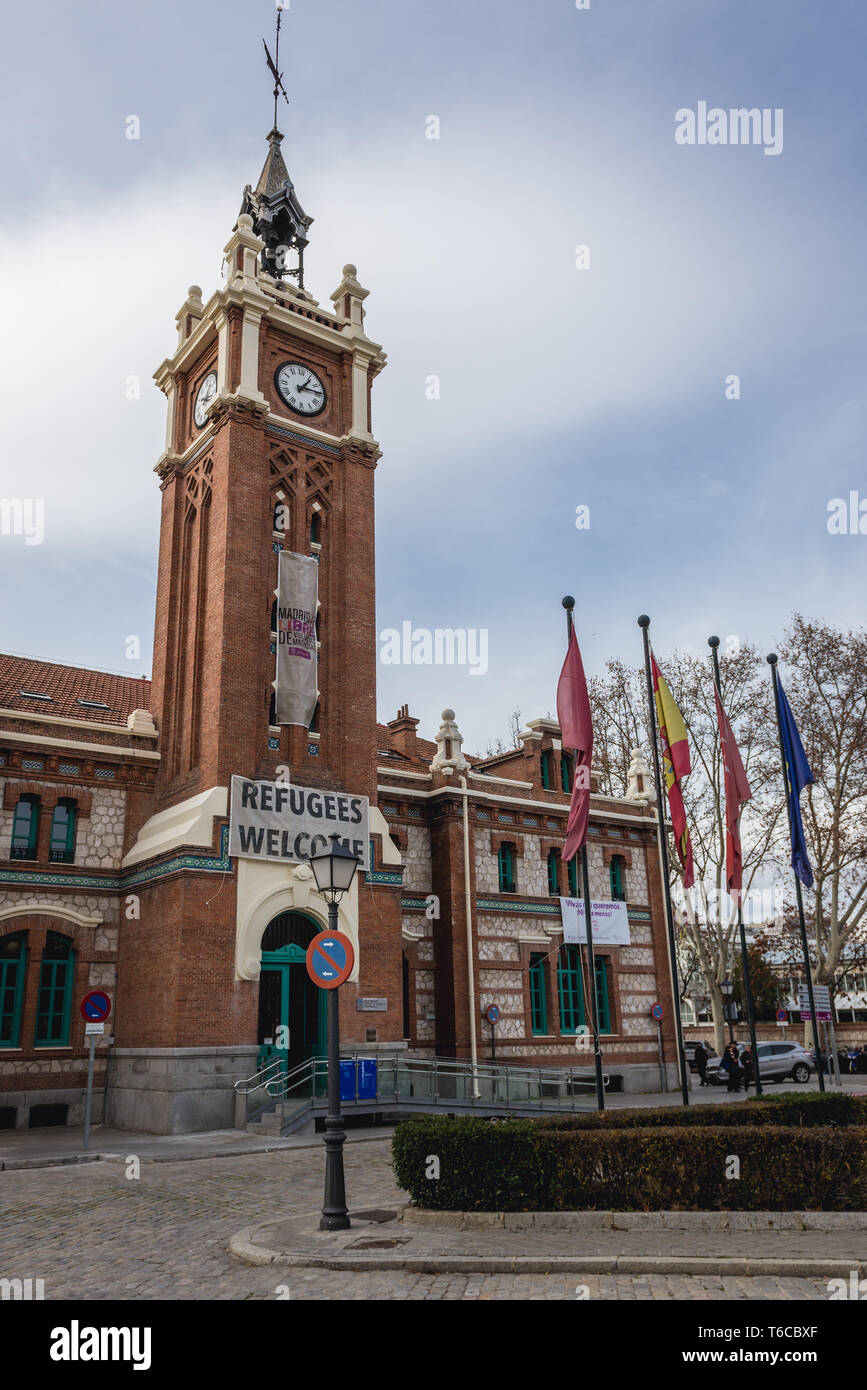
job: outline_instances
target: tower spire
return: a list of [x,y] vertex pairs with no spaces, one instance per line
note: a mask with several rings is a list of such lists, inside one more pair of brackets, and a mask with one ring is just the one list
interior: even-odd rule
[[289,276],[297,280],[299,289],[304,290],[304,250],[308,243],[307,233],[313,219],[304,213],[285,164],[281,148],[283,137],[276,124],[280,94],[290,104],[279,66],[279,50],[283,0],[277,0],[275,55],[272,59],[267,43],[263,40],[267,64],[274,79],[273,95],[274,103],[273,127],[268,135],[269,148],[267,157],[255,189],[249,185],[245,187],[241,213],[252,216],[255,234],[265,243],[261,258],[263,271],[279,279]]
[[273,92],[274,104],[273,130],[277,131],[277,116],[279,95],[283,94],[288,106],[289,100],[282,79],[282,75],[279,70],[279,49],[283,7],[282,0],[278,0],[277,7],[275,48],[275,57],[273,61],[267,45],[264,39],[263,40],[267,63],[275,81]]

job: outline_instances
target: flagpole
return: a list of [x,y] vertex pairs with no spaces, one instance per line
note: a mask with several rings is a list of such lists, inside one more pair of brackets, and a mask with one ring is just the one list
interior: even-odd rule
[[[737,907],[741,957],[749,1029],[753,1059],[756,1095],[764,1093],[761,1082],[755,1023],[754,1001],[753,1001],[742,907],[742,888],[737,895]],[[718,651],[721,639],[717,636],[712,636],[707,640],[712,652],[715,685],[722,705],[722,697]]]
[[683,1105],[690,1105],[684,1052],[675,938],[669,879],[669,867],[666,830],[659,759],[656,713],[650,661],[649,616],[641,615],[638,619],[638,625],[642,628],[652,747],[655,777],[660,855],[662,862],[662,875],[668,937],[673,1004],[679,1072]]
[[[801,883],[799,876],[795,872],[795,881],[802,950],[809,999],[819,1090],[824,1093],[823,1057],[819,1042],[818,1023],[816,1018],[811,965],[810,961]],[[778,657],[776,653],[770,653],[766,659],[771,668],[782,767],[787,810],[790,826],[790,840],[794,841],[789,792],[789,779],[782,732],[782,722],[777,665]],[[794,787],[790,788],[794,796]]]
[[[591,1016],[593,1032],[594,1054],[594,1066],[597,1110],[603,1111],[605,1107],[603,1073],[599,1037],[598,1005],[590,896],[588,860],[586,838],[580,849],[588,964],[588,971],[590,980]],[[566,612],[567,640],[567,653],[569,649],[573,625],[574,598],[567,596],[561,602]],[[573,783],[577,770],[577,758],[573,771]],[[588,778],[591,770],[588,766]]]

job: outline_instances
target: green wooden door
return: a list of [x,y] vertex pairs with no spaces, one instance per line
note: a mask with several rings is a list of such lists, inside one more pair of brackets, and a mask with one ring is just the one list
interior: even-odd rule
[[286,1070],[291,1070],[313,1057],[326,1056],[326,1023],[324,991],[319,990],[309,978],[306,968],[306,951],[293,943],[262,954],[259,1005],[260,1068],[278,1058]]

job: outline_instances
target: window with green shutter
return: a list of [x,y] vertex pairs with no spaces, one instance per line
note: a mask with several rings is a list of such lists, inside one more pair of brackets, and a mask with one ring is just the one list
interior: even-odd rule
[[515,892],[515,868],[514,863],[515,857],[514,846],[507,843],[502,843],[498,851],[499,891],[511,893]]
[[64,1046],[68,1045],[75,954],[70,940],[54,933],[49,933],[43,953],[40,969],[35,1037],[35,1046]]
[[[575,1034],[582,1027],[591,1025],[591,1021],[585,1017],[583,977],[580,948],[575,944],[561,946],[558,956],[558,990],[561,1034]],[[595,956],[595,967],[599,1024],[600,1034],[609,1033],[611,1029],[611,1018],[608,982],[607,959]]]
[[553,757],[551,751],[546,751],[541,754],[541,779],[543,789],[552,789],[553,775],[552,777]]
[[69,799],[61,799],[56,805],[52,819],[49,850],[49,858],[51,862],[73,863],[75,854],[76,803]]
[[13,822],[11,845],[11,859],[32,859],[36,857],[38,837],[40,806],[39,797],[27,794],[20,798],[16,806]]
[[5,937],[0,943],[0,1048],[16,1048],[18,1044],[23,1003],[26,957],[26,936]]
[[546,958],[544,954],[533,954],[530,958],[529,981],[530,981],[531,1021],[532,1032],[535,1036],[547,1034],[546,972],[545,974]]
[[584,1024],[584,1012],[581,965],[579,946],[572,944],[561,946],[558,956],[558,986],[560,1025],[561,1034],[575,1034]]
[[571,776],[572,760],[568,755],[563,754],[560,761],[561,775],[561,786],[563,791],[567,793],[571,791],[572,778]]
[[548,851],[547,860],[548,888],[549,893],[553,895],[559,895],[559,880],[558,867],[559,855],[556,849],[552,848]]
[[626,901],[624,870],[625,862],[621,856],[614,856],[611,860],[609,870],[611,898],[615,901]]
[[569,896],[575,898],[578,896],[577,855],[568,861],[567,868],[569,891]]
[[608,964],[606,958],[595,956],[594,960],[596,973],[597,995],[597,1004],[600,1034],[611,1033],[611,1022],[608,983]]

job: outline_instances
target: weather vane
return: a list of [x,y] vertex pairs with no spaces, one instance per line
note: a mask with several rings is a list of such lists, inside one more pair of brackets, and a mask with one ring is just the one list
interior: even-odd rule
[[267,64],[275,80],[273,92],[274,100],[274,129],[277,129],[277,112],[279,96],[281,93],[289,105],[289,99],[282,81],[282,75],[279,70],[279,53],[280,31],[282,19],[282,12],[285,7],[285,0],[277,0],[276,40],[275,49],[275,59],[272,59],[267,44],[263,38],[263,45],[265,49]]

